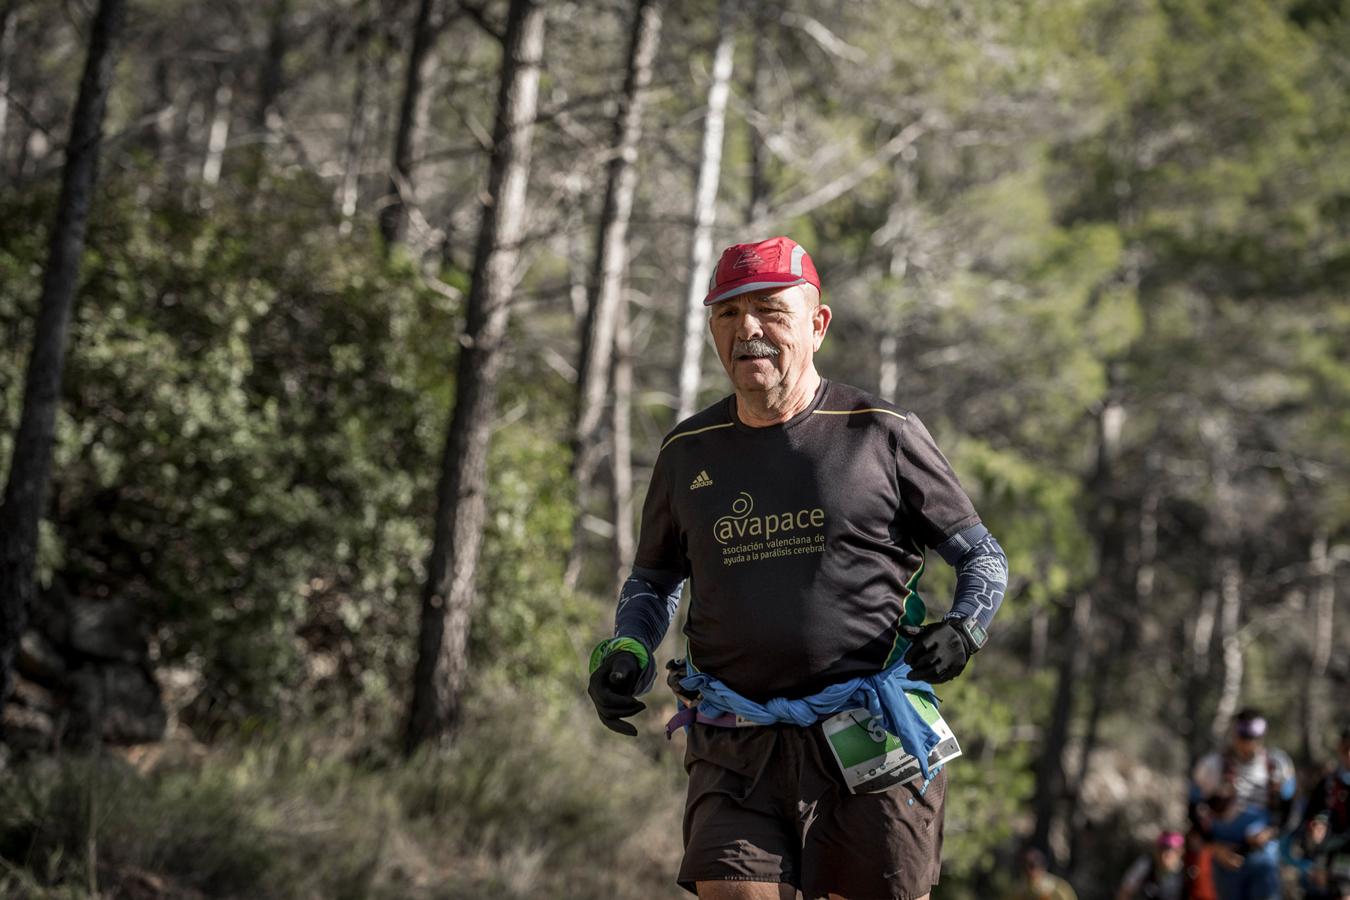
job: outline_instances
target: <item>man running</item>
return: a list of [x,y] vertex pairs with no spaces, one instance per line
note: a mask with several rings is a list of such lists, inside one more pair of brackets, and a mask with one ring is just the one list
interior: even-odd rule
[[1228,747],[1199,759],[1193,771],[1190,802],[1192,822],[1213,856],[1213,882],[1220,900],[1277,900],[1281,895],[1278,842],[1296,787],[1293,764],[1285,752],[1264,745],[1267,722],[1255,709],[1243,709],[1234,718]]
[[[689,775],[680,884],[706,898],[814,897],[924,898],[939,878],[946,777],[929,766],[928,750],[939,741],[917,708],[932,710],[931,684],[955,678],[982,644],[1007,584],[1006,560],[922,422],[913,413],[848,385],[823,380],[813,364],[831,320],[812,259],[794,240],[781,237],[730,247],[722,254],[706,298],[711,335],[734,392],[676,426],[661,446],[646,498],[635,564],[619,599],[614,636],[595,649],[589,690],[604,724],[620,733],[637,734],[626,718],[645,708],[633,695],[651,686],[657,670],[652,655],[674,614],[686,578],[692,595],[685,631],[688,659],[675,681],[703,700],[689,731],[685,765]],[[892,786],[846,774],[818,719],[839,725],[840,717],[855,717],[862,747],[896,733],[926,775]],[[928,547],[957,569],[956,599],[944,620],[926,625],[917,589]]]

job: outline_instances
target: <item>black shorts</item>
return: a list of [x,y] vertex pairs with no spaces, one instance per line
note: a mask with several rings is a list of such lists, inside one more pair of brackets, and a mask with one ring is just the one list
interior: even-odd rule
[[792,884],[807,898],[825,897],[832,892],[851,898],[910,900],[928,893],[939,880],[946,778],[941,772],[924,788],[921,781],[873,794],[850,794],[818,726],[805,729],[789,725],[723,729],[698,723],[689,729],[685,764],[690,778],[683,826],[685,853],[678,877],[680,885],[693,892],[697,881],[735,880]]

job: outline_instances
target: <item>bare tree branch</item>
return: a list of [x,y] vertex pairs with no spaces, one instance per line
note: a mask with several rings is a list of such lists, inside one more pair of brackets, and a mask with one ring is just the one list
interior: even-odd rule
[[927,114],[904,128],[870,157],[862,162],[850,168],[847,172],[797,200],[769,212],[766,216],[747,226],[746,233],[756,233],[771,225],[775,225],[808,213],[844,195],[879,171],[892,159],[911,146],[935,124],[935,115]]
[[461,0],[458,6],[460,11],[485,33],[500,43],[505,41],[504,30],[488,16],[485,9],[486,4],[481,2],[477,3],[472,3]]
[[863,50],[848,43],[831,31],[817,19],[797,12],[788,11],[783,13],[781,20],[783,24],[800,29],[810,37],[825,51],[836,58],[855,64],[861,64],[867,61],[867,54]]

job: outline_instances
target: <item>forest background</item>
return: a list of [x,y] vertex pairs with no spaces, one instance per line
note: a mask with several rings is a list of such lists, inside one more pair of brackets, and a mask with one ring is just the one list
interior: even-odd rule
[[[1181,825],[1186,771],[1242,703],[1267,710],[1274,742],[1310,768],[1325,760],[1350,695],[1345,599],[1350,548],[1350,11],[1341,0],[866,0],[862,2],[317,0],[3,0],[0,10],[0,476],[6,483],[1,584],[0,894],[7,896],[250,897],[671,896],[679,851],[682,737],[663,738],[667,701],[655,694],[634,741],[604,731],[584,696],[586,655],[611,626],[617,576],[631,558],[635,512],[660,441],[680,416],[727,393],[698,305],[713,253],[729,242],[789,233],[812,251],[836,319],[817,363],[825,375],[877,392],[923,414],[1011,561],[1012,582],[988,649],[941,695],[967,755],[952,767],[942,897],[990,896],[1022,841],[1043,845],[1085,898],[1105,896],[1159,827]],[[26,383],[51,367],[37,312],[60,300],[63,277],[75,302],[58,360],[49,483],[20,438]],[[72,232],[74,164],[93,151],[87,235]],[[935,564],[923,594],[945,610],[951,572]]]

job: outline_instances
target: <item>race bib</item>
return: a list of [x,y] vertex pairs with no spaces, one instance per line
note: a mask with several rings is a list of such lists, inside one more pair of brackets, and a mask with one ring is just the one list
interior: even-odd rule
[[[821,724],[834,757],[851,792],[855,794],[880,792],[918,779],[922,776],[918,760],[904,750],[898,737],[885,731],[880,719],[872,717],[865,709],[857,708],[842,711],[824,720]],[[954,735],[934,704],[917,692],[906,692],[907,699],[939,736],[939,742],[929,754],[928,763],[930,770],[960,756],[962,752]]]

